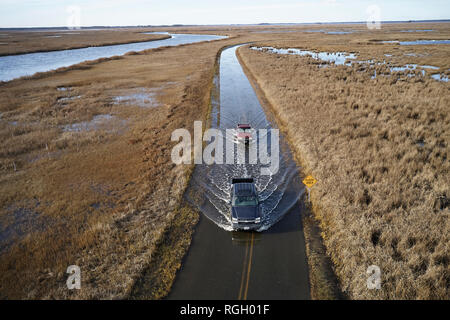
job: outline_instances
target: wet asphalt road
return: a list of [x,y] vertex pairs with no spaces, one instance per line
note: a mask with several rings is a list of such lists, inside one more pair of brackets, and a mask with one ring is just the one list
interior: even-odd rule
[[[255,177],[261,166],[223,165],[197,165],[187,192],[187,200],[203,213],[195,231],[191,246],[178,273],[170,293],[167,299],[234,299],[238,300],[257,299],[310,299],[310,292],[307,260],[305,250],[305,242],[302,228],[299,198],[303,191],[298,172],[287,145],[281,135],[280,152],[280,168],[278,173],[270,177]],[[212,127],[217,127],[222,129],[235,127],[237,122],[242,122],[242,117],[255,128],[274,128],[275,124],[268,120],[252,88],[235,55],[236,47],[223,50],[220,61],[220,77],[216,78],[220,94],[220,104],[212,102],[216,109],[212,113]],[[227,202],[230,177],[242,175],[243,171],[256,178],[258,188],[264,196],[265,219],[268,229],[262,232],[229,232],[227,213],[229,209]],[[197,197],[189,197],[193,193]]]
[[231,233],[219,228],[206,217],[202,217],[197,227],[191,247],[169,295],[168,299],[228,299],[232,300],[261,299],[310,299],[308,273],[299,207],[295,206],[279,223],[263,233],[249,232]]

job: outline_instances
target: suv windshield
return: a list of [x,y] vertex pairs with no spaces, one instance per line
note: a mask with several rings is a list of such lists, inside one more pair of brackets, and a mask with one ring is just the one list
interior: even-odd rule
[[257,201],[256,197],[252,196],[238,196],[233,198],[233,206],[255,206],[257,205]]

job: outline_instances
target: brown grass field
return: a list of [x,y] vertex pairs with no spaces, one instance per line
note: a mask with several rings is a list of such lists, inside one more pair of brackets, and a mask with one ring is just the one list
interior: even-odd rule
[[54,30],[50,31],[46,30],[38,31],[5,31],[0,30],[0,56],[38,52],[71,49],[93,46],[111,45],[164,39],[168,38],[168,35],[158,34],[142,34],[154,30],[146,29],[132,28],[134,29],[88,30],[90,29],[70,30]]
[[[314,175],[319,182],[312,190],[313,211],[320,222],[326,247],[332,259],[343,289],[352,299],[449,299],[450,278],[449,265],[450,222],[449,218],[450,176],[449,154],[450,128],[450,99],[448,83],[436,81],[428,77],[408,77],[401,72],[371,80],[372,73],[359,71],[358,67],[334,66],[319,68],[316,60],[306,57],[273,54],[241,48],[239,52],[242,59],[264,92],[306,173]],[[292,40],[260,42],[264,45],[285,48],[292,47],[312,50],[356,52],[363,59],[380,59],[386,53],[393,53],[398,64],[414,63],[435,65],[448,74],[450,45],[416,46],[401,46],[389,44],[373,45],[371,39],[386,39],[385,34],[391,39],[403,39],[404,34],[390,30],[389,25],[375,37],[370,33],[356,36],[350,35],[338,37],[325,36],[315,39],[300,37]],[[366,286],[366,268],[371,265],[379,265],[382,273],[382,290],[368,290]],[[426,27],[440,30],[438,38],[450,39],[450,25],[445,24]],[[426,53],[425,57],[404,56],[405,52]],[[424,35],[413,35],[417,39],[424,39]]]
[[[450,39],[449,24],[394,24],[369,32],[364,25],[301,26],[191,27],[145,30],[231,35],[228,40],[156,49],[86,63],[0,84],[0,298],[43,299],[47,298],[68,299],[162,298],[167,294],[185,252],[198,216],[181,201],[192,167],[172,165],[170,134],[176,128],[192,128],[194,120],[207,119],[209,112],[209,95],[218,52],[226,45],[255,41],[262,45],[358,53],[358,59],[383,60],[386,53],[394,54],[390,60],[397,64],[414,63],[438,66],[441,73],[450,74],[449,45],[421,46],[403,46],[377,43],[378,40]],[[449,297],[449,183],[448,144],[450,132],[448,84],[425,77],[410,77],[401,73],[375,79],[354,67],[333,66],[318,69],[317,61],[307,57],[283,56],[241,48],[239,54],[267,98],[305,173],[312,173],[319,181],[312,191],[313,212],[320,223],[327,254],[331,256],[340,284],[350,298],[377,299],[428,299]],[[56,37],[34,44],[30,33],[0,55],[96,45],[141,41],[140,28],[121,31],[82,31],[93,34],[68,43]],[[66,268],[73,264],[82,266],[82,289],[75,292],[65,290]],[[370,291],[365,286],[367,266],[377,264],[382,270],[382,290]],[[303,32],[318,29],[359,31],[351,34],[337,35]],[[404,29],[434,29],[433,33],[404,33]],[[384,66],[377,66],[379,73],[387,72]],[[417,57],[403,54],[420,53]],[[151,282],[152,288],[142,286]]]
[[[1,272],[0,297],[5,298],[123,298],[128,296],[135,282],[150,263],[155,246],[178,212],[187,212],[179,207],[181,197],[190,174],[191,166],[174,166],[170,160],[171,147],[170,134],[176,128],[192,128],[193,121],[207,117],[209,105],[209,90],[211,86],[217,52],[222,46],[237,40],[222,41],[151,50],[118,58],[105,59],[9,82],[0,86],[1,131],[0,164],[2,172],[0,183],[1,223]],[[72,264],[78,264],[88,270],[83,276],[83,289],[71,296],[65,289],[66,267]],[[143,106],[136,102],[116,101],[114,97],[142,93],[152,93]],[[97,115],[112,115],[102,121],[90,123]],[[82,122],[81,131],[68,131],[63,128],[76,128]],[[63,92],[57,88],[70,88]]]

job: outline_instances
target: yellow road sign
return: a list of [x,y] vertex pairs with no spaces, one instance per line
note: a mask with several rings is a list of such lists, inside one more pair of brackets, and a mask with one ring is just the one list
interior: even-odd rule
[[303,181],[304,184],[309,188],[310,188],[318,181],[315,178],[310,175],[306,177]]

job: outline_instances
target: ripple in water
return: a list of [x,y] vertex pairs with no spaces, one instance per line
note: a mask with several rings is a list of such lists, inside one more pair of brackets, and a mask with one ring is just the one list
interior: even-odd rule
[[[282,218],[298,200],[304,190],[300,180],[298,170],[288,146],[280,133],[280,142],[279,171],[270,175],[261,175],[261,168],[267,166],[260,163],[254,164],[249,164],[247,151],[245,164],[218,164],[208,165],[204,164],[196,165],[190,184],[185,196],[187,200],[218,226],[225,230],[232,231],[230,216],[230,201],[231,179],[238,177],[253,177],[258,191],[263,214],[261,228],[257,231],[263,231],[268,229]],[[214,81],[215,91],[212,95],[212,127],[220,129],[224,138],[223,145],[225,146],[227,140],[235,142],[233,131],[226,133],[226,129],[236,128],[238,122],[249,123],[254,130],[276,128],[272,121],[267,118],[250,83],[244,73],[235,55],[236,47],[223,50],[220,61],[220,77],[218,74]],[[271,135],[269,130],[267,135],[253,135],[256,137],[255,146],[257,147],[262,139],[267,139],[268,149],[270,150]],[[233,143],[235,148],[234,155],[235,163],[237,163],[237,146]],[[226,159],[226,150],[224,150],[224,159]]]

